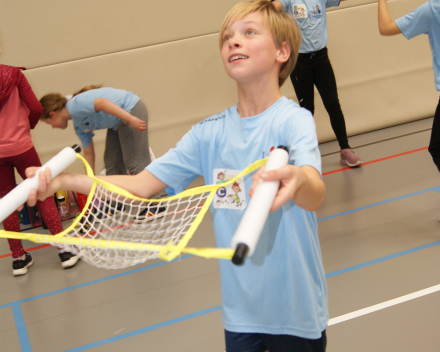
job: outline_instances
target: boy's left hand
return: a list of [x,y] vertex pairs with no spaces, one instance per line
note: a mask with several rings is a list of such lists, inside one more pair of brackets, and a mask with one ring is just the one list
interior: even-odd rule
[[280,180],[280,188],[274,200],[270,211],[273,212],[289,201],[294,200],[297,205],[307,210],[312,211],[316,210],[322,202],[325,191],[325,187],[318,172],[312,166],[304,166],[300,167],[292,165],[287,165],[279,169],[266,172],[264,166],[252,177],[252,186],[248,195],[252,196],[260,180],[269,181]]
[[275,198],[270,211],[273,212],[290,200],[292,200],[296,190],[305,182],[304,177],[297,166],[287,165],[279,169],[266,172],[265,170],[265,166],[261,167],[252,179],[252,186],[248,194],[252,197],[252,196],[261,178],[263,181],[273,181],[280,180],[280,188]]

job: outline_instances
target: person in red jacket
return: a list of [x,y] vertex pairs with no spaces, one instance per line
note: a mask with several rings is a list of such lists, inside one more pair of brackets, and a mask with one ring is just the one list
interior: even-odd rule
[[[25,169],[31,166],[41,166],[40,160],[32,142],[30,131],[36,126],[43,112],[42,107],[32,90],[27,80],[21,71],[22,67],[13,67],[0,64],[0,123],[1,127],[0,132],[0,197],[3,197],[16,186],[14,167],[22,178],[26,180]],[[13,239],[8,239],[9,246],[13,256],[13,276],[25,275],[28,269],[33,263],[31,255],[24,251],[21,240]],[[64,230],[53,198],[50,197],[43,201],[39,201],[37,205],[42,216],[51,233],[55,234]],[[20,228],[18,213],[16,211],[3,221],[3,226],[6,231],[19,232]],[[59,254],[63,268],[68,268],[74,266],[80,257],[61,249]]]

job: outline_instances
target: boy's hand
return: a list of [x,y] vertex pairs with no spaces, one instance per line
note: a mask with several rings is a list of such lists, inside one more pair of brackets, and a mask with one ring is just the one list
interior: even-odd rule
[[131,127],[141,132],[146,130],[147,126],[146,122],[134,116],[128,122]]
[[310,166],[304,166],[300,167],[291,165],[288,165],[278,169],[266,172],[264,166],[252,177],[252,186],[248,195],[252,196],[260,180],[269,181],[280,180],[280,188],[269,211],[273,212],[289,201],[294,200],[297,205],[307,210],[312,211],[316,210],[322,202],[325,192],[325,187],[317,170]]
[[278,169],[266,172],[264,166],[252,177],[252,186],[248,195],[252,196],[261,178],[263,181],[271,181],[280,180],[280,188],[275,198],[270,210],[272,213],[294,197],[296,190],[300,188],[305,181],[305,177],[298,166],[288,165]]
[[[61,187],[61,183],[58,177],[53,180],[51,178],[51,172],[49,168],[45,169],[47,170],[43,170],[38,174],[39,180],[39,189],[32,189],[29,194],[27,202],[29,206],[34,206],[38,200],[44,200],[58,191]],[[26,169],[25,173],[28,178],[33,177],[36,173],[39,167],[31,167]]]

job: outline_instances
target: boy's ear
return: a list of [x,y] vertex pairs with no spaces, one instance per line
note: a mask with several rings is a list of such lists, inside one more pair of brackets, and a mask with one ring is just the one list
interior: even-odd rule
[[290,47],[286,41],[284,41],[283,43],[282,41],[280,48],[278,48],[278,60],[280,63],[284,63],[288,61],[289,57],[290,57],[291,51]]
[[48,118],[55,118],[56,117],[56,113],[54,111],[50,111],[48,115]]

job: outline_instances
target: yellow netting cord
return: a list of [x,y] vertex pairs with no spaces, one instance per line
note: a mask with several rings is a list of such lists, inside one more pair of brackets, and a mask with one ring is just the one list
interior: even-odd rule
[[89,165],[81,155],[77,154],[77,158],[82,160],[86,168],[88,176],[94,180],[92,188],[88,196],[86,205],[82,211],[64,231],[54,236],[31,233],[20,233],[4,231],[0,231],[0,237],[27,240],[37,243],[43,243],[66,248],[71,251],[80,253],[83,259],[90,264],[99,267],[118,269],[142,263],[149,259],[159,258],[163,260],[170,261],[184,253],[208,258],[231,259],[235,250],[229,248],[191,248],[187,245],[208,210],[216,192],[220,188],[228,186],[244,176],[254,171],[266,163],[267,159],[260,160],[249,166],[234,178],[221,184],[202,186],[186,190],[174,196],[160,199],[145,199],[139,198],[116,186],[95,177]]

